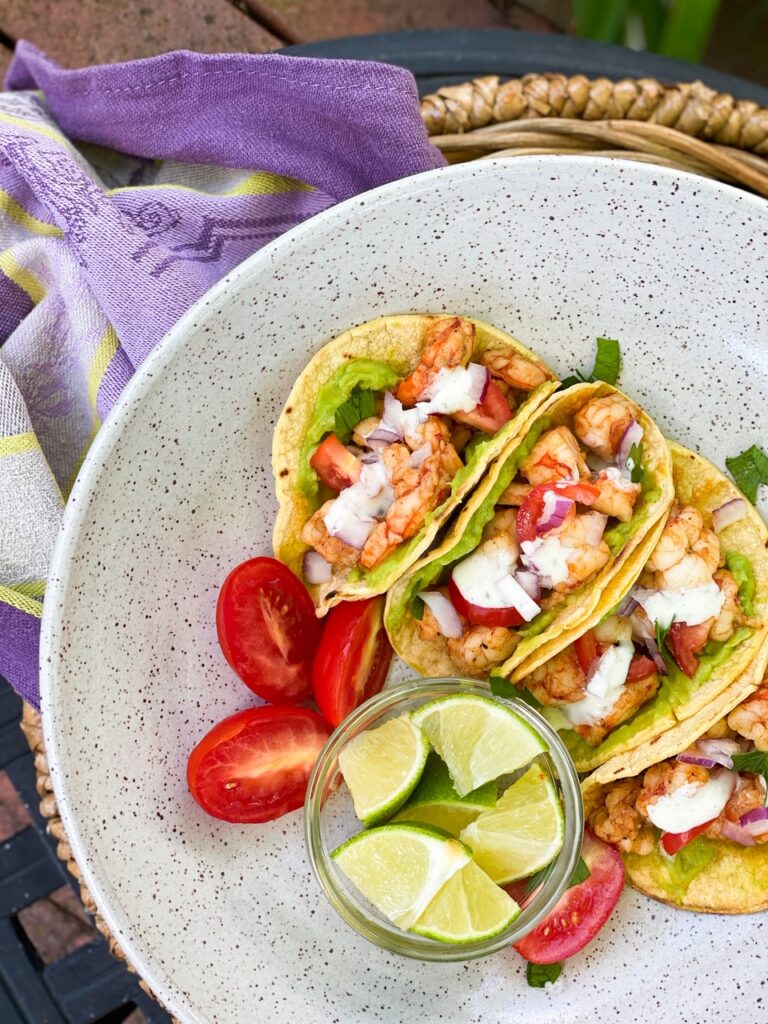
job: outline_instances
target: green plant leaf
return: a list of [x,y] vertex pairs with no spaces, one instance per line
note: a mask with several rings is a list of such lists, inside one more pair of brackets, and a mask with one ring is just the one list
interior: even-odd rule
[[629,0],[573,0],[573,11],[575,26],[578,35],[606,42],[622,42],[624,37],[624,28],[629,8]]
[[335,410],[335,431],[342,443],[346,443],[357,424],[366,419],[375,415],[376,411],[376,393],[369,389],[364,389],[352,393],[348,399]]
[[720,0],[674,0],[665,21],[658,46],[658,52],[674,58],[692,61],[701,60],[713,29],[720,5]]
[[535,964],[528,961],[526,972],[526,978],[529,986],[539,988],[543,987],[549,983],[553,983],[558,979],[562,972],[563,967],[562,963],[542,964]]
[[597,353],[591,377],[592,380],[599,380],[615,386],[619,375],[621,364],[620,346],[617,339],[597,337]]
[[725,461],[728,469],[737,485],[749,500],[755,505],[757,498],[757,492],[760,485],[768,484],[768,457],[762,449],[754,445],[736,457],[727,457]]

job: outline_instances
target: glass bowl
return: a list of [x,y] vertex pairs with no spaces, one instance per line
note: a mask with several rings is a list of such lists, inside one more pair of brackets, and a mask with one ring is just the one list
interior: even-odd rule
[[[359,707],[334,731],[321,752],[309,780],[304,817],[306,843],[312,869],[333,908],[361,935],[388,951],[417,959],[433,961],[462,961],[490,955],[525,937],[553,908],[565,890],[579,858],[583,832],[583,811],[578,777],[570,757],[556,733],[541,716],[523,701],[494,696],[488,683],[452,678],[435,678],[410,681],[383,691]],[[461,944],[449,944],[400,930],[367,901],[337,867],[330,856],[338,846],[364,828],[357,818],[338,766],[338,755],[347,742],[365,730],[381,724],[389,718],[413,711],[427,701],[455,693],[469,693],[487,697],[513,710],[542,736],[550,750],[537,760],[548,770],[560,793],[564,812],[565,832],[563,847],[553,862],[538,877],[534,889],[518,900],[523,910],[507,930],[486,940]]]

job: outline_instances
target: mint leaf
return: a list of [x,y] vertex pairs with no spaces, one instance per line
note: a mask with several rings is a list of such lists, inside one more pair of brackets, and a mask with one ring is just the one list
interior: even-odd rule
[[346,443],[355,427],[363,420],[376,414],[376,393],[368,388],[353,393],[335,412],[335,431],[342,443]]
[[745,771],[757,774],[762,775],[768,785],[768,752],[755,750],[747,753],[732,755],[734,767],[737,771]]
[[583,858],[581,856],[570,878],[567,888],[570,888],[580,884],[588,879],[591,873]]
[[599,337],[597,341],[597,353],[593,370],[591,376],[591,380],[599,380],[614,386],[619,376],[621,364],[620,346],[618,340]]
[[542,988],[549,983],[553,983],[558,979],[562,972],[563,967],[562,963],[542,964],[535,964],[530,962],[527,964],[526,977],[529,986],[537,988]]
[[630,472],[630,479],[632,483],[641,483],[644,471],[642,463],[643,453],[643,446],[641,441],[640,445],[636,443],[631,446],[626,465]]
[[738,456],[726,458],[726,465],[738,487],[752,503],[756,503],[758,486],[768,484],[768,457],[762,449],[754,445]]

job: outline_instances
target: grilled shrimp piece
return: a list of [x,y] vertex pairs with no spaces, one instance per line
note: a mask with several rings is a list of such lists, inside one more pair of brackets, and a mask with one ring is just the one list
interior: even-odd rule
[[[763,807],[765,798],[765,783],[761,776],[750,774],[740,774],[736,787],[718,818],[713,821],[703,834],[709,838],[728,838],[723,832],[723,827],[726,823],[739,824],[741,816],[753,810]],[[756,844],[768,842],[768,833],[752,836]]]
[[513,482],[506,488],[497,501],[498,505],[519,507],[523,502],[531,489],[530,484]]
[[637,421],[640,417],[640,410],[633,402],[621,395],[607,395],[590,400],[574,417],[574,426],[575,434],[583,444],[604,459],[613,460],[617,453],[621,439],[632,421]]
[[573,646],[569,646],[529,674],[522,682],[523,686],[532,693],[541,704],[549,706],[558,706],[579,701],[584,698],[588,678],[579,663]]
[[345,544],[340,539],[329,534],[323,518],[332,504],[332,498],[313,514],[303,527],[301,537],[302,541],[314,549],[329,563],[349,568],[357,564],[361,553],[355,548]]
[[411,431],[407,433],[404,439],[411,451],[415,452],[419,450],[425,445],[429,445],[433,453],[439,453],[442,468],[451,478],[461,468],[463,464],[451,440],[451,431],[449,423],[442,417],[435,415],[430,415],[424,423],[420,423]]
[[553,589],[559,593],[575,589],[604,567],[610,561],[611,553],[606,542],[602,539],[595,545],[594,540],[594,517],[599,514],[590,512],[568,518],[557,531],[552,531],[567,549],[568,553],[566,557],[568,576],[563,582],[555,584]]
[[475,325],[459,317],[445,317],[434,321],[427,330],[419,365],[397,385],[395,395],[403,403],[412,405],[421,399],[430,383],[441,368],[451,368],[467,365],[473,350],[475,335]]
[[516,558],[519,553],[516,530],[516,509],[508,508],[496,512],[483,530],[482,538],[484,542],[496,537],[504,537],[509,539],[512,543],[507,550],[514,551]]
[[654,833],[649,823],[645,822],[635,806],[641,786],[641,780],[636,778],[613,782],[604,788],[602,802],[590,815],[589,821],[595,833],[599,838],[625,852],[633,852],[643,855],[651,853],[655,846]]
[[448,638],[447,649],[450,657],[460,673],[473,677],[484,677],[492,667],[505,661],[513,652],[519,641],[519,636],[514,632],[504,627],[491,627],[476,625],[470,625],[461,638]]
[[691,783],[704,784],[709,781],[709,770],[702,766],[675,761],[663,761],[648,768],[643,777],[642,787],[638,795],[636,805],[639,812],[644,818],[648,816],[647,807],[661,797],[671,794],[684,785]]
[[632,626],[628,619],[618,615],[611,615],[610,617],[603,620],[594,628],[594,635],[598,643],[609,644],[627,643],[631,641],[632,637]]
[[737,627],[742,625],[759,626],[759,621],[747,618],[742,611],[739,601],[739,586],[730,571],[720,568],[714,575],[714,580],[725,596],[724,604],[709,633],[709,639],[717,641],[724,641],[731,637]]
[[381,419],[377,416],[371,416],[359,422],[354,429],[352,436],[354,442],[362,448],[366,446],[365,436],[371,433],[381,425]]
[[[418,631],[421,638],[425,640],[432,640],[443,636],[440,630],[436,619],[426,603],[424,605],[422,618],[417,621]],[[448,588],[444,586],[429,591],[440,593],[450,601]],[[459,615],[461,623],[465,625],[465,620]]]
[[717,535],[704,527],[703,517],[699,511],[689,506],[673,509],[658,542],[645,567],[655,573],[654,582],[659,589],[678,590],[693,588],[709,583],[722,560],[720,545]]
[[661,685],[658,673],[654,671],[643,678],[627,681],[617,700],[608,713],[592,724],[573,725],[572,728],[591,746],[596,746],[613,730],[630,719],[634,713],[655,695]]
[[641,485],[624,479],[616,469],[600,471],[592,482],[600,491],[600,496],[591,506],[594,510],[615,518],[622,522],[627,522],[632,518],[634,507],[641,490]]
[[757,749],[763,751],[768,751],[768,686],[763,685],[758,690],[739,705],[727,716],[727,725],[741,736],[752,741]]
[[500,349],[488,349],[479,356],[480,363],[487,367],[493,377],[497,377],[514,389],[530,392],[552,377],[543,368],[517,352]]
[[545,432],[534,445],[529,455],[521,467],[521,472],[532,485],[550,483],[559,480],[575,480],[589,478],[589,471],[584,456],[575,437],[567,427],[561,426]]

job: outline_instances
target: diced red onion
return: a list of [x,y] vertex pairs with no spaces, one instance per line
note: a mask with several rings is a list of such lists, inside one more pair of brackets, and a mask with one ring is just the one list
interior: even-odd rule
[[700,739],[697,744],[697,748],[704,756],[729,769],[733,768],[732,754],[740,752],[740,745],[734,741],[723,739]]
[[332,577],[332,565],[328,562],[316,551],[312,550],[308,550],[303,556],[302,569],[303,576],[307,582],[314,585],[324,583],[330,581]]
[[616,614],[622,617],[627,617],[638,607],[638,603],[630,593],[624,599],[619,606]]
[[658,675],[663,676],[668,675],[668,669],[654,638],[650,637],[646,637],[643,642],[657,669]]
[[391,392],[386,391],[384,395],[384,408],[380,428],[388,430],[395,434],[398,440],[402,440],[404,431],[402,422],[403,408],[402,404]]
[[541,588],[540,577],[534,572],[521,569],[512,574],[520,585],[533,600],[539,601],[541,596]]
[[761,829],[756,831],[750,829],[750,834],[754,835],[759,834],[768,828],[768,807],[763,806],[754,809],[747,812],[740,817],[740,825],[745,828],[757,824],[765,826]]
[[722,835],[729,840],[745,846],[752,846],[756,845],[749,831],[734,822],[725,819],[721,826]]
[[376,523],[375,519],[371,517],[354,517],[350,516],[349,520],[334,535],[345,544],[358,550],[362,549]]
[[345,445],[347,451],[357,459],[362,459],[363,455],[365,454],[362,449],[353,444]]
[[411,454],[410,460],[411,464],[414,468],[418,468],[432,452],[431,445],[427,443]]
[[490,373],[487,367],[481,365],[476,363],[471,363],[466,367],[472,379],[472,385],[469,392],[470,397],[476,398],[476,405],[485,400],[490,381]]
[[745,517],[747,513],[747,508],[745,500],[741,498],[734,498],[713,510],[712,514],[714,530],[718,534],[729,526]]
[[422,591],[417,594],[429,608],[437,623],[438,628],[442,635],[449,638],[458,638],[462,636],[463,632],[461,621],[452,603],[442,594],[437,591]]
[[583,519],[586,521],[585,541],[588,546],[597,547],[601,541],[607,522],[608,517],[603,514],[595,512],[584,513]]
[[402,436],[389,427],[380,425],[364,437],[365,442],[368,447],[374,450],[379,450],[391,444],[401,441]]
[[678,754],[676,760],[680,762],[701,766],[708,769],[711,769],[715,767],[716,763],[715,761],[707,758],[694,756],[689,754]]
[[618,446],[616,458],[616,464],[620,470],[624,471],[626,468],[626,463],[633,445],[638,445],[642,442],[643,434],[643,430],[638,422],[632,420],[624,431]]
[[[575,504],[573,499],[557,495],[551,491],[545,495],[545,503],[551,504],[549,510],[545,509],[536,525],[536,532],[539,536],[560,527]],[[554,498],[554,504],[552,504],[551,494]]]

